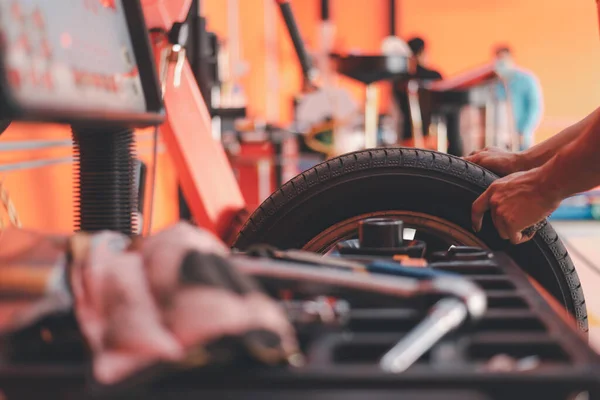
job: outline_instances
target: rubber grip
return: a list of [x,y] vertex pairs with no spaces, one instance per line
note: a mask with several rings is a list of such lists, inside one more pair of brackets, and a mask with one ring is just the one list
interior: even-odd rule
[[285,0],[277,0],[283,18],[294,47],[297,56],[301,66],[304,78],[309,81],[311,80],[310,72],[312,68],[311,62],[303,42],[299,29],[297,25],[289,2]]

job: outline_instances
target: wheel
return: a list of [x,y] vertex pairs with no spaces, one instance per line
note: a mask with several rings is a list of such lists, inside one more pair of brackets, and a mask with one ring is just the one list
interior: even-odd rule
[[269,244],[282,249],[294,248],[323,253],[330,252],[337,242],[355,238],[358,221],[367,217],[388,215],[400,217],[407,226],[415,230],[417,238],[426,240],[429,248],[435,251],[450,244],[475,245],[506,252],[564,306],[576,319],[582,331],[587,331],[587,314],[582,288],[572,261],[554,229],[548,224],[530,241],[517,247],[499,237],[488,214],[484,219],[483,229],[475,235],[471,227],[471,204],[497,177],[489,171],[456,157],[432,151],[404,148],[367,150],[351,153],[324,162],[293,178],[267,199],[248,220],[238,235],[234,247],[242,250],[253,244]]

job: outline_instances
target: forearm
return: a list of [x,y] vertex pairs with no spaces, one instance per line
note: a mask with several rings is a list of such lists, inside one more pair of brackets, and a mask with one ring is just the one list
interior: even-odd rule
[[573,142],[563,148],[548,162],[540,168],[541,184],[542,191],[546,191],[548,196],[558,199],[563,199],[578,193],[586,191],[600,185],[600,158],[597,153],[600,148],[600,119],[596,118],[593,122],[584,128]]
[[577,139],[582,136],[586,129],[593,125],[597,125],[600,120],[600,108],[598,108],[582,120],[575,124],[568,127],[559,133],[539,144],[521,153],[522,164],[521,169],[526,170],[538,167],[544,164],[554,157],[559,151],[575,141]]

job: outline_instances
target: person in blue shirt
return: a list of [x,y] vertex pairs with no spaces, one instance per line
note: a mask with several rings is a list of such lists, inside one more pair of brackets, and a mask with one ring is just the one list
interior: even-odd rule
[[[415,73],[415,78],[422,81],[431,81],[443,79],[441,73],[433,69],[428,68],[427,61],[428,56],[427,49],[427,43],[422,37],[413,37],[407,43],[417,63],[417,69]],[[409,101],[406,87],[407,81],[402,81],[394,85],[394,95],[403,116],[403,126],[402,133],[404,141],[413,137],[413,126]],[[420,98],[422,124],[423,134],[428,135],[429,128],[431,117],[430,112]]]
[[511,112],[514,124],[514,128],[520,139],[520,151],[525,150],[533,145],[534,137],[534,132],[538,125],[542,117],[543,109],[543,98],[541,88],[537,79],[534,74],[517,66],[515,62],[510,48],[506,46],[498,46],[495,51],[495,70],[504,83],[498,83],[497,92],[498,100],[508,102]]

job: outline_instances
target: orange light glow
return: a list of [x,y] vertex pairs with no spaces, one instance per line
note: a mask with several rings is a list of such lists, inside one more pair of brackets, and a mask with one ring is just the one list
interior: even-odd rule
[[110,8],[114,10],[116,10],[116,0],[100,0],[101,5],[106,8]]

